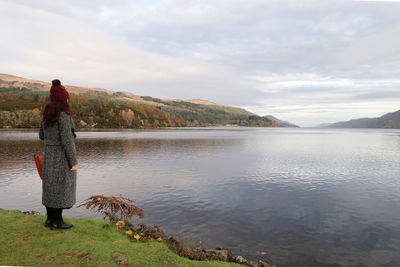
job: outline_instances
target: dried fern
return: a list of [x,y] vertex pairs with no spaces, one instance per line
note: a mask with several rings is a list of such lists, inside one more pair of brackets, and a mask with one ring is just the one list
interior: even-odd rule
[[105,219],[108,218],[109,221],[115,223],[119,221],[124,221],[126,225],[133,225],[132,221],[132,217],[137,216],[140,218],[144,218],[144,213],[142,209],[139,208],[135,205],[133,205],[134,201],[128,198],[122,196],[116,197],[112,196],[96,195],[97,196],[92,196],[87,199],[80,205],[78,207],[84,206],[88,209],[94,210],[99,213],[103,214]]

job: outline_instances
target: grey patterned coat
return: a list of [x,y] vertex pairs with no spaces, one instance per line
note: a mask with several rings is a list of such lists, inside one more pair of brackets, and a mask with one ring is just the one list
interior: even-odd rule
[[44,160],[43,164],[42,195],[42,204],[47,207],[56,208],[68,208],[73,206],[76,202],[76,187],[77,171],[69,171],[72,166],[77,164],[75,143],[74,142],[75,135],[74,130],[74,125],[71,116],[61,111],[59,120],[45,128],[44,129],[42,120],[39,134],[39,138],[44,141]]

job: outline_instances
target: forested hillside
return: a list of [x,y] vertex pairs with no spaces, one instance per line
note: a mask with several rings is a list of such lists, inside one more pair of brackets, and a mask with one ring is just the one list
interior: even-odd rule
[[296,125],[287,121],[284,121],[277,118],[271,115],[266,115],[263,117],[270,119],[279,123],[285,127],[298,128],[300,127]]
[[[272,120],[255,115],[243,109],[228,106],[224,106],[201,100],[166,100],[150,97],[141,97],[129,93],[108,91],[103,89],[94,89],[79,87],[65,86],[70,93],[70,104],[73,111],[73,117],[77,128],[141,128],[164,127],[202,126],[225,125],[252,126],[262,126],[267,127],[280,125]],[[49,92],[50,84],[38,81],[34,81],[9,75],[0,74],[0,127],[25,128],[34,128],[39,126],[42,108],[49,99]]]

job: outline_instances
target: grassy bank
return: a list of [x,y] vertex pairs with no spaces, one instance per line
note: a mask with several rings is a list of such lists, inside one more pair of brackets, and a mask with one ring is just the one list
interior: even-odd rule
[[214,261],[193,261],[180,257],[169,250],[165,244],[158,242],[145,243],[137,241],[129,241],[125,235],[110,228],[103,228],[107,221],[92,219],[66,219],[68,223],[73,223],[74,227],[68,230],[54,230],[44,227],[45,216],[39,215],[27,215],[20,212],[0,209],[0,265],[55,266],[59,265],[68,266],[211,266],[241,266],[236,264]]

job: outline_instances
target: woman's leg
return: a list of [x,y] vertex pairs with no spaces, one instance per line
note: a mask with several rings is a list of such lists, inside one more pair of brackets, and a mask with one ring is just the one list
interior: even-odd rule
[[63,221],[62,214],[62,208],[53,209],[55,210],[54,216],[55,214],[54,219],[55,219],[53,223],[52,222],[52,227],[58,229],[67,229],[72,227],[74,225],[70,224],[69,224]]
[[45,226],[50,226],[55,219],[55,210],[54,208],[46,207],[47,217],[46,221],[45,222]]

